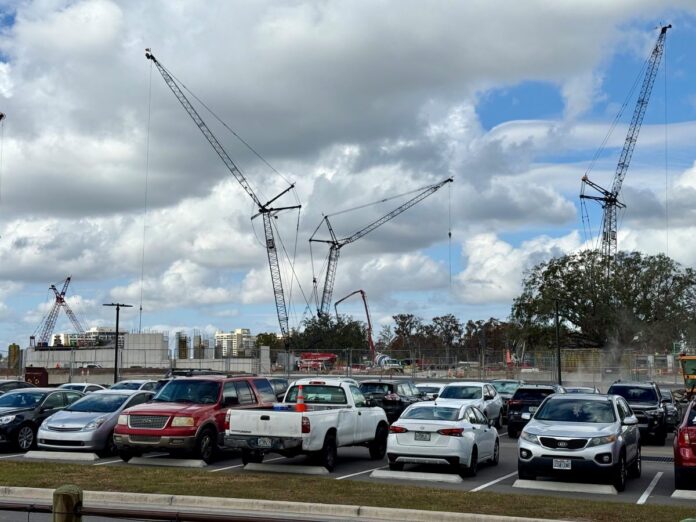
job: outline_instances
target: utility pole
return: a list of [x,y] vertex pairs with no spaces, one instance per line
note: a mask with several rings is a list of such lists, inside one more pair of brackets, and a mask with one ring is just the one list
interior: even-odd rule
[[115,346],[114,350],[115,354],[114,361],[114,384],[118,382],[118,369],[119,331],[119,325],[120,307],[132,307],[132,305],[125,304],[119,303],[110,303],[108,304],[103,304],[103,306],[116,307],[116,325]]
[[558,298],[554,298],[555,322],[556,354],[557,352],[557,368],[558,384],[562,386],[561,361],[560,338],[559,310],[558,305]]

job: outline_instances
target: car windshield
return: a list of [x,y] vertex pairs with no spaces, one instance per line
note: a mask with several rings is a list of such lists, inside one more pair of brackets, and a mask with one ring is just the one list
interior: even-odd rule
[[569,393],[595,393],[595,389],[588,387],[569,387],[571,388],[566,388],[566,392]]
[[661,390],[661,393],[663,397],[669,399],[671,402],[672,398],[672,394],[671,390]]
[[446,386],[438,397],[444,399],[478,399],[482,398],[482,388],[479,386]]
[[692,407],[688,415],[688,420],[687,418],[686,426],[692,427],[696,426],[696,406],[692,406]]
[[439,386],[426,386],[416,385],[417,389],[421,392],[426,393],[432,393],[434,394],[439,392],[440,388]]
[[142,383],[138,382],[128,382],[124,381],[115,384],[109,388],[115,390],[137,390],[141,388]]
[[565,399],[557,400],[549,399],[539,409],[534,417],[535,420],[562,422],[597,423],[610,423],[616,420],[612,403],[607,400],[601,400]]
[[630,403],[650,403],[657,402],[657,397],[654,389],[646,387],[616,386],[612,386],[608,393],[618,395],[623,397]]
[[48,392],[11,392],[0,396],[0,407],[36,407],[44,398]]
[[498,393],[510,394],[514,393],[517,388],[519,387],[519,383],[515,382],[493,382],[491,383]]
[[536,401],[540,402],[548,396],[554,393],[554,390],[545,388],[537,389],[525,389],[521,388],[515,391],[515,395],[511,398],[515,400],[530,401]]
[[67,385],[63,385],[59,387],[63,389],[82,391],[85,386],[86,385],[74,384],[69,384]]
[[174,379],[168,383],[158,392],[152,401],[163,402],[189,403],[204,404],[215,404],[218,400],[220,389],[220,383],[211,381],[196,380]]
[[[302,388],[304,400],[305,403],[320,403],[343,404],[347,403],[346,395],[343,389],[339,386],[319,385],[303,385]],[[292,386],[288,392],[284,402],[293,403],[297,402],[299,386]]]
[[360,390],[364,393],[390,393],[391,386],[386,383],[360,383]]
[[458,419],[459,408],[437,407],[413,407],[415,408],[410,408],[401,415],[400,419],[431,420],[435,420],[454,421]]
[[119,409],[124,403],[130,395],[122,394],[90,394],[72,404],[65,409],[65,411],[84,412],[97,412],[102,413],[113,412]]

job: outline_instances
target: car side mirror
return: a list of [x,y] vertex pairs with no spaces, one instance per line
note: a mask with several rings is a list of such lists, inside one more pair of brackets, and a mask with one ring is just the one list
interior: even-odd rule
[[223,400],[223,407],[229,407],[239,405],[239,401],[238,397],[225,397]]
[[439,395],[437,394],[433,394],[433,400],[436,400],[437,399]]
[[488,427],[493,427],[495,423],[496,422],[492,419],[488,419],[488,423],[487,421]]
[[484,396],[484,400],[492,400],[493,398],[493,396],[489,394],[485,394]]
[[626,426],[631,426],[636,425],[638,424],[638,420],[636,416],[632,415],[627,417],[623,420],[622,424]]
[[375,407],[376,405],[376,403],[374,399],[372,398],[366,398],[365,401],[365,406],[368,407]]

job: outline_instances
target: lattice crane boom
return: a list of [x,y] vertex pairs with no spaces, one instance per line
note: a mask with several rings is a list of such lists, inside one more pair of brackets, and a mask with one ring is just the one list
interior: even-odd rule
[[347,237],[342,239],[337,239],[327,215],[323,218],[331,236],[331,240],[318,240],[310,237],[310,242],[321,242],[330,244],[329,254],[321,302],[318,311],[318,315],[328,315],[332,297],[338,261],[340,256],[340,249],[344,246],[354,242],[363,237],[385,223],[391,220],[434,193],[447,183],[453,182],[453,178],[447,178],[439,182],[426,187],[415,196],[403,204],[397,207],[378,219]]
[[46,346],[53,331],[61,308],[65,309],[67,315],[72,323],[78,334],[84,334],[84,329],[66,301],[65,296],[72,277],[68,276],[64,282],[60,292],[55,285],[51,285],[49,289],[53,291],[55,299],[51,309],[47,315],[42,328],[39,340],[42,345]]
[[[602,205],[603,211],[601,252],[605,258],[610,259],[617,253],[617,210],[626,206],[619,201],[619,196],[633,153],[637,141],[664,50],[667,30],[671,28],[671,24],[662,27],[656,43],[649,58],[645,74],[624,144],[616,168],[611,190],[607,190],[590,181],[587,175],[583,176],[582,183],[581,198],[596,200]],[[598,192],[600,196],[585,195],[585,189],[586,185]]]
[[260,215],[263,219],[265,242],[278,319],[282,335],[286,337],[289,332],[289,324],[287,308],[285,301],[278,255],[274,233],[272,219],[279,211],[300,208],[300,205],[280,207],[270,207],[271,204],[294,187],[294,184],[264,204],[260,201],[246,178],[228,154],[210,129],[180,88],[178,84],[151,52],[150,49],[146,49],[145,55],[157,68],[165,82],[230,172],[258,208],[258,212],[252,219]]

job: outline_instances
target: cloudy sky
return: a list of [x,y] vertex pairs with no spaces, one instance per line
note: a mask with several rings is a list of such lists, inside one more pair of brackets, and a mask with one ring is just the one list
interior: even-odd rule
[[[277,202],[303,208],[280,214],[276,221],[291,328],[315,312],[312,278],[322,281],[327,245],[307,242],[324,215],[396,196],[402,197],[332,217],[337,236],[345,238],[408,199],[409,192],[453,175],[456,181],[340,253],[334,299],[362,287],[368,294],[375,322],[386,323],[395,313],[413,313],[425,319],[452,312],[462,320],[507,316],[525,270],[551,256],[579,249],[586,241],[578,197],[581,180],[656,41],[660,24],[672,22],[665,54],[622,195],[628,207],[621,220],[619,248],[667,253],[686,265],[696,265],[696,148],[696,7],[689,0],[466,1],[220,1],[0,0],[0,111],[4,113],[0,175],[0,350],[13,341],[25,347],[52,303],[49,287],[73,276],[67,299],[85,327],[113,324],[114,312],[101,304],[116,301],[135,305],[121,317],[128,330],[228,330],[245,326],[255,332],[278,330],[260,220],[250,221],[255,208],[143,54],[146,47],[213,112],[198,109],[264,202],[295,182],[297,187]],[[634,97],[589,177],[609,187],[635,102]],[[341,311],[362,319],[357,302],[346,302]],[[250,144],[264,163],[217,121],[216,117]],[[590,222],[595,234],[601,215],[591,206]],[[55,331],[73,331],[63,315]],[[315,237],[327,239],[326,228]]]

